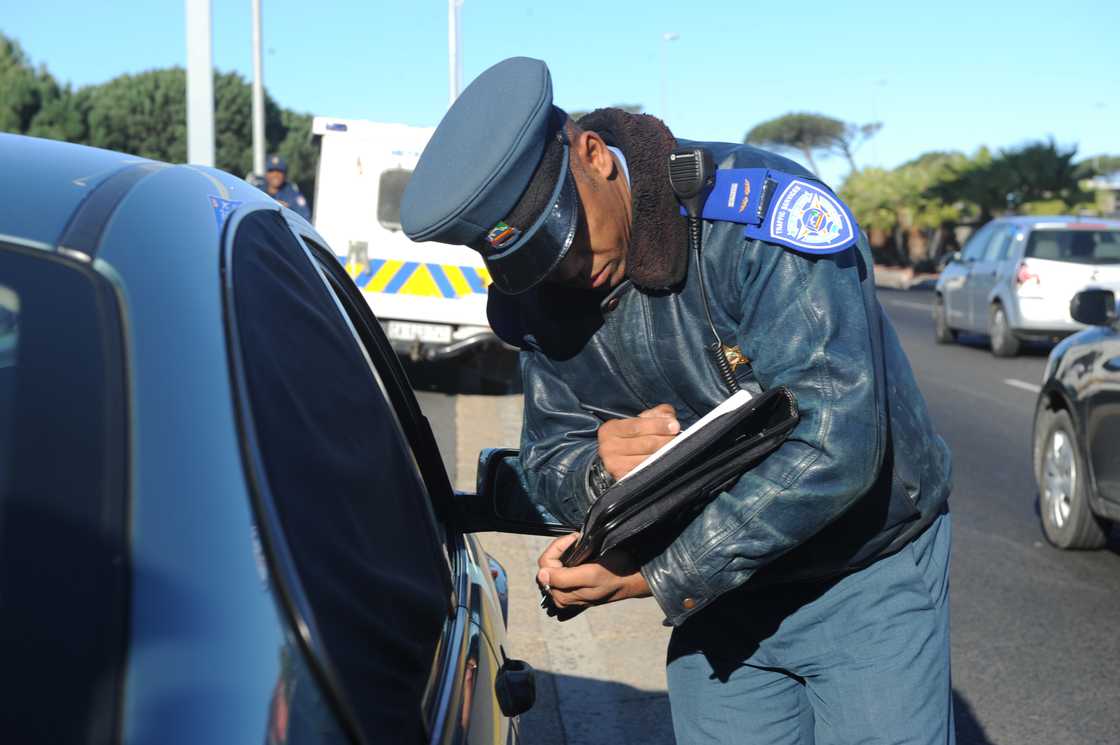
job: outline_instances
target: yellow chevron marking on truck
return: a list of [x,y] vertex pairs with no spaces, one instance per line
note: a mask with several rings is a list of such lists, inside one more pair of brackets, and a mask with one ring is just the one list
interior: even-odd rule
[[458,297],[466,296],[471,294],[472,290],[460,267],[451,265],[444,265],[444,270],[447,275],[449,281]]
[[385,288],[392,280],[405,262],[394,259],[390,259],[385,262],[371,279],[369,283],[364,288],[366,292],[382,292]]

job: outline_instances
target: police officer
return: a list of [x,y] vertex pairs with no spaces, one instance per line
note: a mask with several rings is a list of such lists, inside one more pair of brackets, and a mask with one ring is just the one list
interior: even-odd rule
[[[953,743],[947,597],[950,523],[947,507],[951,456],[934,429],[899,341],[876,300],[868,245],[849,211],[829,188],[795,163],[746,145],[681,142],[656,118],[604,108],[575,123],[553,104],[549,70],[541,61],[514,57],[485,71],[450,108],[423,153],[402,200],[402,226],[411,239],[467,244],[481,253],[493,278],[487,309],[494,332],[520,348],[525,401],[520,462],[531,494],[542,510],[578,527],[590,504],[618,479],[739,387],[756,392],[784,384],[796,395],[801,421],[777,450],[721,492],[665,542],[612,551],[597,562],[564,568],[559,558],[575,536],[559,538],[542,553],[537,581],[558,608],[576,608],[653,595],[673,628],[666,675],[678,743]],[[681,146],[706,148],[719,166],[711,196],[703,203],[697,247],[670,183],[670,159]]]
[[287,181],[287,163],[281,156],[274,154],[267,158],[265,191],[282,205],[291,209],[310,221],[311,215],[305,197],[301,194],[297,185]]

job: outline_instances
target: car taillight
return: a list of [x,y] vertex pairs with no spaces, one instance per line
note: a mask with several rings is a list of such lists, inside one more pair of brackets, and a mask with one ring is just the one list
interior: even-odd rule
[[1035,285],[1040,285],[1041,279],[1039,275],[1031,270],[1029,266],[1024,262],[1019,265],[1016,277],[1016,284],[1020,286],[1032,281],[1033,281]]

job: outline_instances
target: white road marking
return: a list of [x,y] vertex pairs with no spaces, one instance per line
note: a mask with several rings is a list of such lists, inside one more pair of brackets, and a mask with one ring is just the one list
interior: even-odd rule
[[921,387],[931,386],[940,387],[968,397],[976,398],[1017,413],[1022,413],[1023,405],[1001,399],[983,392],[956,385],[937,378],[923,378],[920,383]]
[[908,301],[897,301],[893,300],[884,303],[889,306],[900,306],[929,312],[932,308],[932,305]]
[[1039,385],[1015,379],[1004,379],[1003,381],[1006,385],[1035,393],[1037,393],[1042,389]]

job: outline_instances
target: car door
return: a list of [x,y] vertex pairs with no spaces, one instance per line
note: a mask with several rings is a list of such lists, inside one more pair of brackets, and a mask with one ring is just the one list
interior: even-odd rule
[[1089,380],[1084,392],[1084,414],[1087,450],[1100,496],[1120,505],[1120,458],[1117,454],[1120,441],[1120,332],[1115,325],[1111,328],[1105,329],[1096,343],[1100,351],[1089,374]]
[[494,681],[502,664],[500,648],[484,632],[505,629],[500,608],[491,601],[495,595],[486,556],[448,523],[452,489],[429,422],[422,412],[391,345],[367,303],[330,250],[323,245],[319,236],[301,235],[379,377],[382,389],[393,407],[409,445],[415,465],[433,505],[433,516],[442,534],[452,569],[454,614],[446,621],[423,705],[431,742],[473,745],[505,744],[511,724],[495,703]]
[[1015,225],[999,224],[993,230],[983,250],[969,266],[967,289],[969,305],[970,328],[987,331],[992,292],[996,284],[1001,265],[1008,257],[1012,241],[1016,232]]
[[955,328],[975,329],[971,315],[970,292],[969,280],[972,266],[984,252],[995,228],[994,223],[989,223],[972,235],[963,248],[961,260],[946,268],[947,277],[943,289],[943,297],[949,325]]

